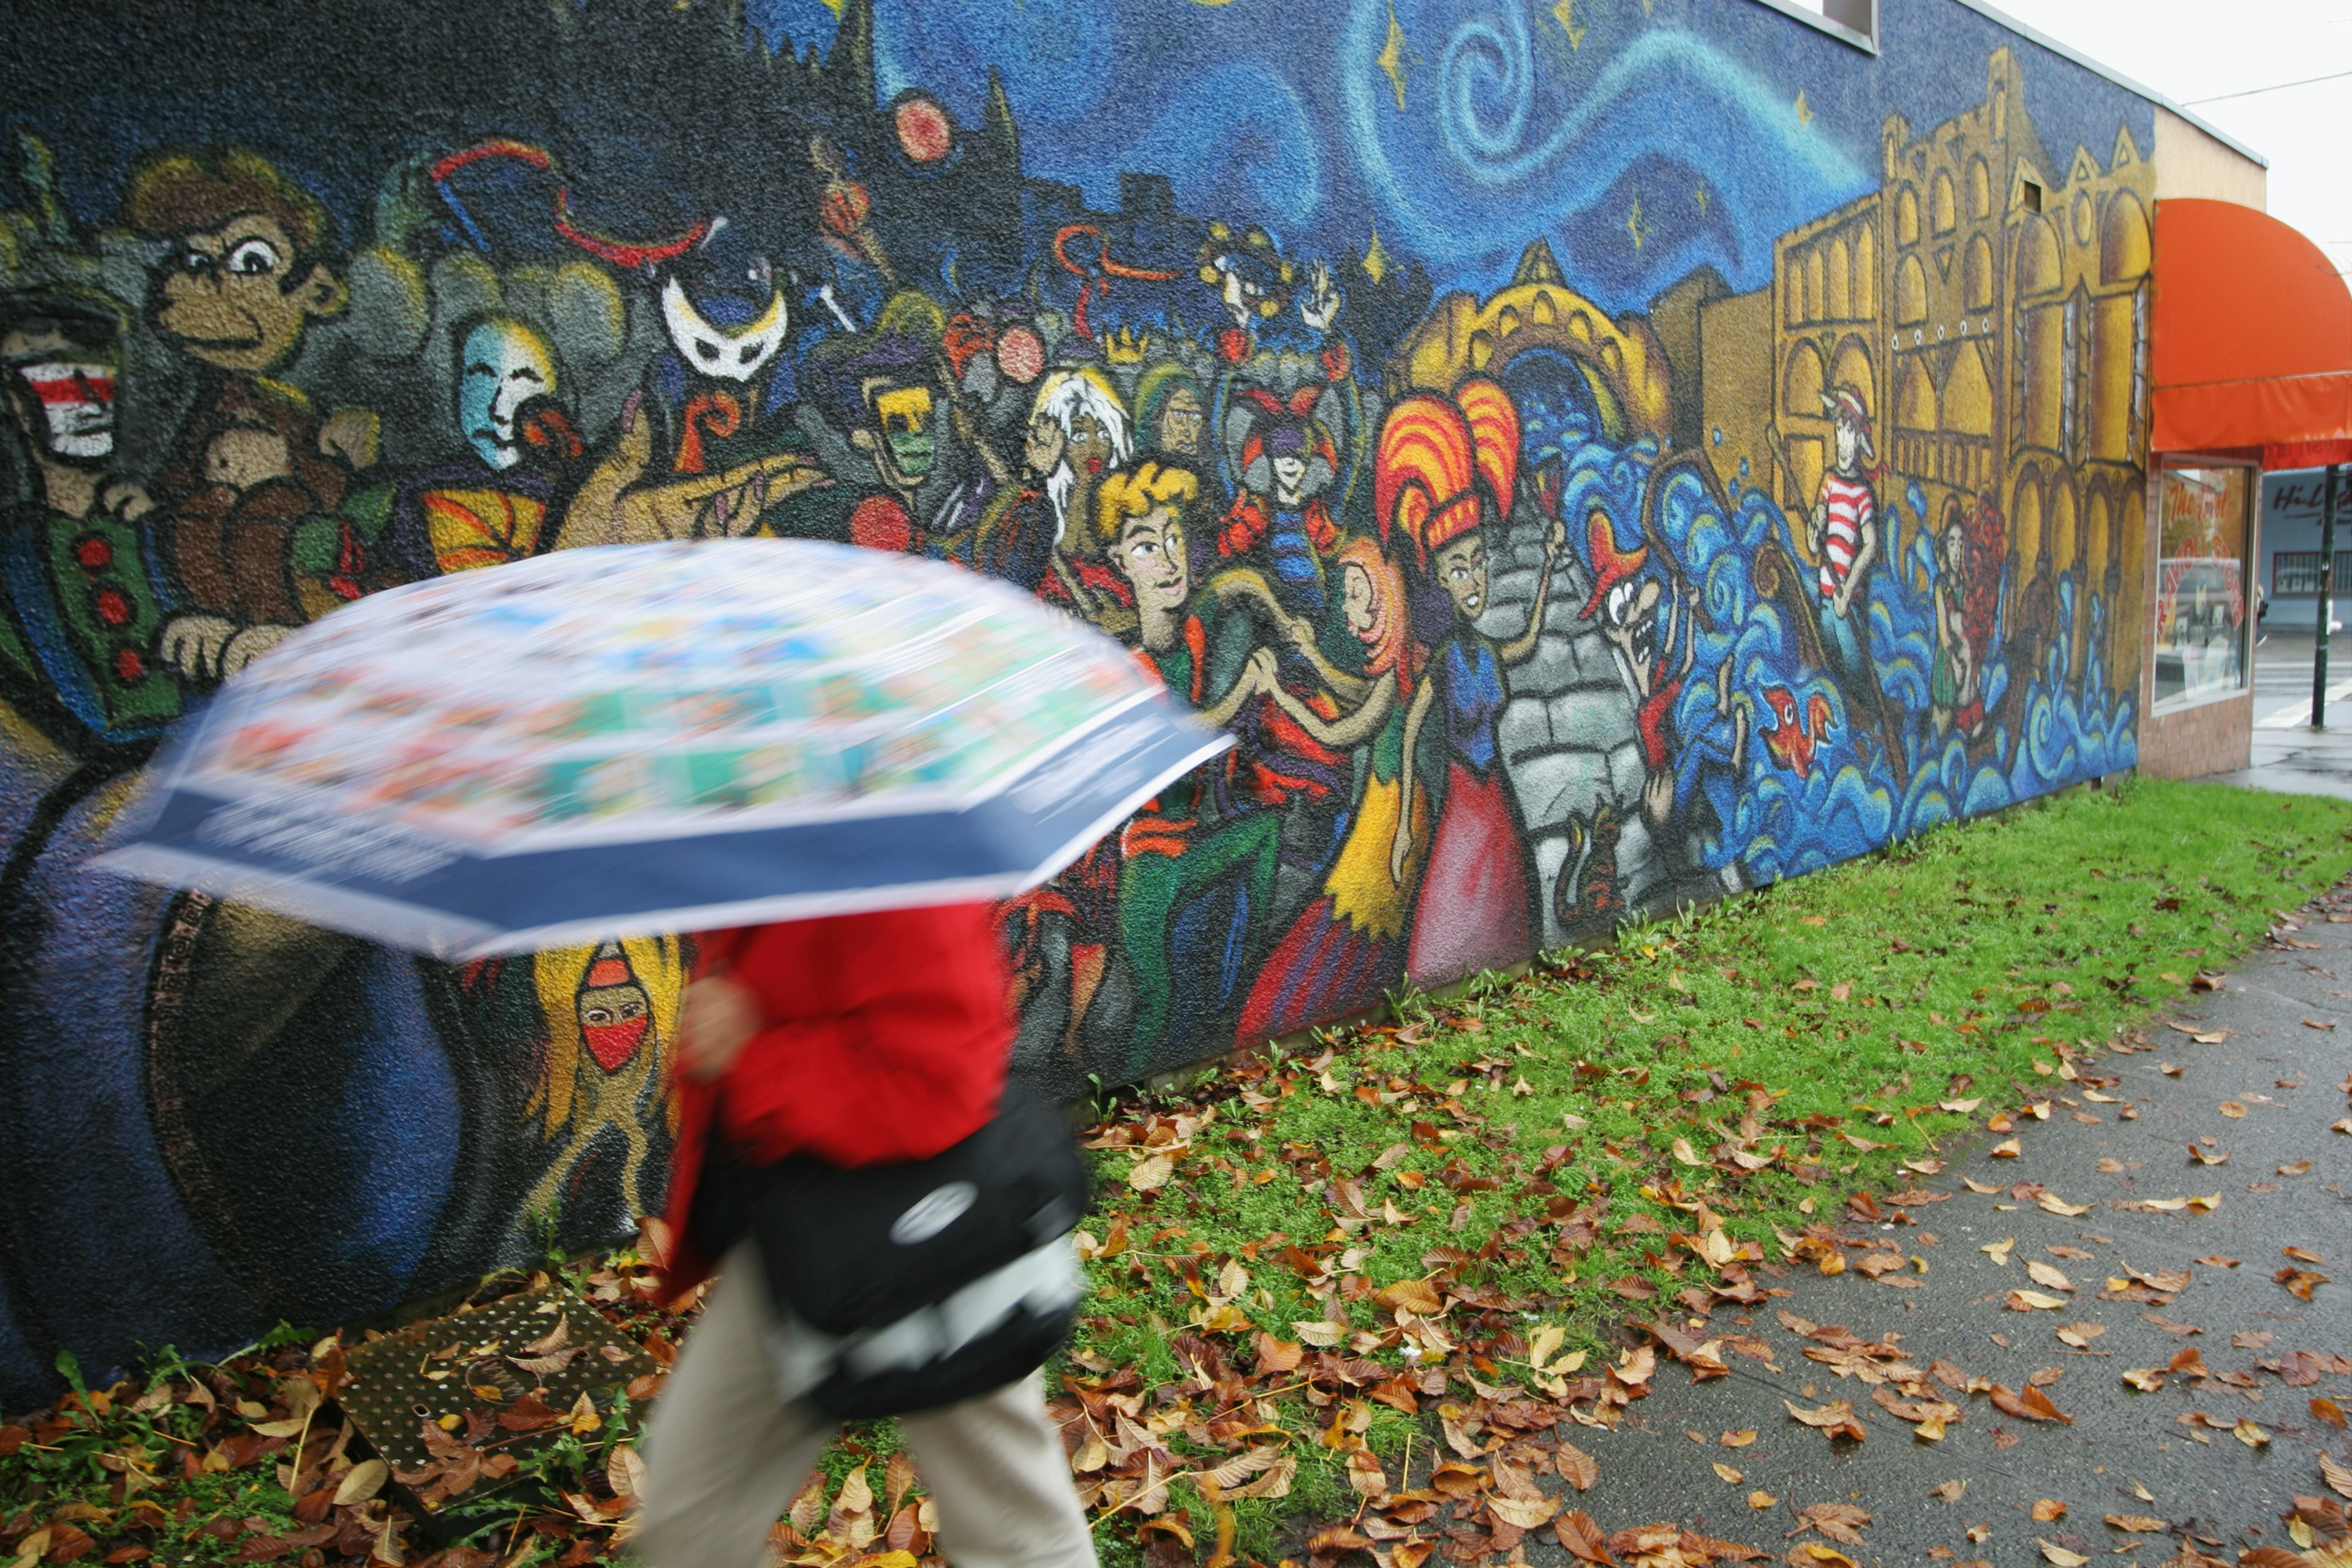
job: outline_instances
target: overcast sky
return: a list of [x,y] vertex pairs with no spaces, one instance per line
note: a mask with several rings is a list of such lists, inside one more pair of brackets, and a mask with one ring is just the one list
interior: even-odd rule
[[[2352,77],[2210,102],[2196,101],[2352,70],[2352,0],[1992,0],[2004,13],[2165,96],[2263,156],[2268,163],[2268,211],[2324,246],[2339,269],[2352,269]],[[2051,149],[2062,161],[2072,149]]]

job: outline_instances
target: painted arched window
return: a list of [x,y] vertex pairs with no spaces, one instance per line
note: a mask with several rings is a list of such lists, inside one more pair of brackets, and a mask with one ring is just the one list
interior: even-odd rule
[[1907,184],[1900,188],[1896,200],[1895,229],[1898,245],[1907,247],[1917,243],[1920,237],[1920,208],[1916,190]]
[[2015,278],[2019,295],[2031,295],[2056,289],[2063,279],[2056,234],[2047,219],[2038,215],[2027,218],[2018,231]]
[[2101,222],[2100,259],[2102,283],[2112,284],[2133,282],[2147,275],[2152,266],[2152,248],[2149,226],[2145,208],[2132,192],[2116,192],[2110,199]]
[[1957,195],[1954,183],[1948,171],[1938,170],[1932,184],[1930,203],[1932,232],[1938,237],[1952,232],[1958,225]]
[[1826,287],[1823,302],[1825,319],[1835,321],[1850,320],[1853,315],[1852,254],[1845,239],[1840,237],[1831,241],[1825,259]]
[[1979,232],[1970,238],[1965,253],[1963,267],[1963,294],[1967,310],[1973,313],[1992,310],[1995,295],[1993,250],[1986,236]]
[[1990,174],[1987,162],[1980,155],[1971,160],[1968,172],[1969,211],[1970,218],[1981,220],[1991,216]]
[[1932,433],[1939,429],[1940,418],[1937,395],[1921,355],[1914,354],[1905,359],[1900,375],[1896,416],[1897,426],[1907,430]]
[[1809,342],[1801,342],[1792,345],[1784,374],[1782,406],[1786,415],[1816,418],[1822,417],[1822,398],[1824,389],[1824,369],[1819,351]]
[[2038,575],[2035,569],[2042,548],[2042,515],[2041,483],[2030,468],[2019,478],[2011,506],[2011,531],[2013,559],[2021,564],[2017,586],[2021,589]]
[[1909,325],[1924,322],[1927,314],[1926,270],[1916,254],[1904,256],[1897,269],[1895,282],[1895,320],[1899,325]]
[[1943,428],[1955,434],[1989,437],[1992,433],[1992,388],[1977,342],[1962,342],[1946,381],[1943,398]]
[[1854,308],[1856,316],[1863,319],[1874,318],[1877,313],[1876,274],[1877,264],[1874,225],[1864,224],[1856,230],[1854,250]]
[[2053,475],[2047,507],[2046,534],[2049,543],[2049,557],[2053,574],[2061,574],[2073,571],[2076,563],[2077,534],[2076,528],[2076,506],[2071,483],[2063,471]]

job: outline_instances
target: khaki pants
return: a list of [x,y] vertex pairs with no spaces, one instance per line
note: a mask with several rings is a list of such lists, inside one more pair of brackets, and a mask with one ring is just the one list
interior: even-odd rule
[[[777,1394],[762,1339],[773,1321],[759,1259],[749,1241],[732,1251],[652,1414],[646,1439],[647,1472],[635,1550],[655,1568],[761,1568],[768,1532],[809,1475],[838,1424],[805,1402],[785,1403]],[[898,1421],[920,1477],[938,1502],[940,1544],[958,1568],[1096,1568],[1093,1544],[1058,1434],[1045,1415],[1041,1377],[1034,1375],[983,1396]]]

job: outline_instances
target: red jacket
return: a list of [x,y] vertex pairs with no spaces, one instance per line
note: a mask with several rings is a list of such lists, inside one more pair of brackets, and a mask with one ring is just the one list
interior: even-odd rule
[[705,939],[701,973],[727,975],[755,992],[764,1007],[767,1026],[746,1044],[727,1072],[710,1083],[677,1078],[681,1116],[666,1207],[672,1247],[664,1266],[667,1290],[682,1294],[706,1277],[715,1260],[699,1256],[688,1238],[688,1220],[701,1168],[714,1131],[745,1160],[764,1164],[803,1152],[845,1168],[929,1158],[971,1135],[995,1113],[1015,1027],[1009,1005],[1010,977],[991,905],[967,904],[814,919],[715,933]]

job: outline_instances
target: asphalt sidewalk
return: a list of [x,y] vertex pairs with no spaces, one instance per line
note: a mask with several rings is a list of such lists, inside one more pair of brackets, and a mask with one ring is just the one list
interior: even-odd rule
[[[1599,1460],[1599,1482],[1564,1500],[1610,1531],[1661,1520],[1781,1554],[1814,1542],[1868,1564],[2162,1562],[2188,1540],[2227,1562],[2252,1547],[2294,1548],[2282,1519],[2295,1495],[2327,1497],[2319,1452],[2352,1465],[2352,1436],[2315,1415],[2314,1395],[2351,1404],[2352,1339],[2352,880],[2302,913],[2223,982],[2144,1031],[2145,1048],[2084,1059],[2079,1081],[2042,1079],[2048,1119],[2016,1118],[2017,1154],[1993,1133],[1919,1185],[1949,1196],[1905,1205],[1910,1223],[1849,1224],[1844,1272],[1826,1278],[1806,1265],[1769,1282],[1790,1294],[1744,1314],[1675,1320],[1696,1342],[1747,1334],[1717,1350],[1729,1374],[1696,1384],[1663,1353],[1654,1388],[1616,1432],[1564,1430]],[[1914,1371],[1936,1364],[1935,1392],[1962,1412],[1934,1442],[1875,1401],[1864,1369],[1889,1370],[1887,1358],[1841,1351],[1829,1324],[1896,1345]],[[2021,1394],[2034,1384],[2072,1424],[2004,1415],[1986,1392],[1955,1392],[1945,1373]],[[1865,1438],[1836,1440],[1792,1417],[1784,1401],[1812,1410],[1850,1400]],[[1843,1543],[1802,1524],[1800,1510],[1834,1502],[1870,1515]],[[2302,1300],[2274,1276],[2286,1268],[2335,1277]],[[2167,1369],[2155,1393],[2126,1386],[2126,1369]],[[1548,1535],[1528,1541],[1532,1563],[1566,1560]],[[1893,1253],[1903,1264],[1877,1278],[1850,1265]],[[2191,1352],[2203,1373],[2168,1370]],[[2226,1163],[2192,1163],[2192,1145]],[[2174,1201],[2219,1197],[2209,1212]]]

